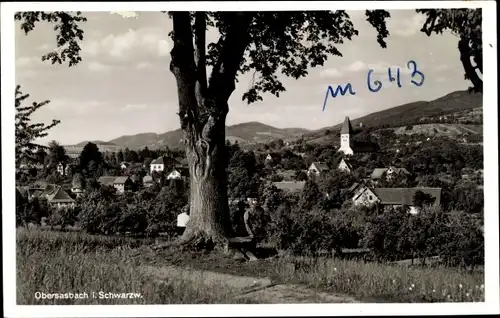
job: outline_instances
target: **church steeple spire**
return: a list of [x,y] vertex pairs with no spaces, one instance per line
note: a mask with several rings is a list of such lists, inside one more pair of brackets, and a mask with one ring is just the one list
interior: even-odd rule
[[351,124],[351,123],[348,116],[346,116],[341,128],[341,134],[347,134],[351,135],[353,131]]

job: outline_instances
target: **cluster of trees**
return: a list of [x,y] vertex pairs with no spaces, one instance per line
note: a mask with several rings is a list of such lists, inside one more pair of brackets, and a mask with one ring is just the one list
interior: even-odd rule
[[173,183],[163,187],[157,185],[141,190],[133,195],[118,195],[113,187],[103,186],[95,182],[91,182],[87,185],[85,194],[77,199],[77,206],[73,209],[68,208],[50,209],[45,200],[35,198],[30,200],[26,197],[17,195],[16,214],[17,226],[22,226],[32,223],[40,225],[44,222],[47,226],[64,228],[76,226],[79,230],[94,234],[114,235],[119,234],[142,236],[156,236],[163,232],[171,236],[175,235],[176,219],[181,210],[188,204],[187,189],[177,183]]
[[374,209],[354,207],[347,203],[340,207],[334,207],[328,202],[332,198],[326,198],[314,182],[308,181],[300,194],[296,196],[284,193],[272,186],[266,186],[263,190],[263,207],[266,214],[258,216],[269,221],[264,224],[264,232],[268,233],[266,239],[281,249],[290,250],[296,253],[306,253],[335,252],[340,255],[343,248],[368,248],[372,250],[372,256],[379,261],[394,261],[404,259],[426,258],[439,255],[445,264],[452,266],[473,266],[484,262],[484,240],[481,229],[482,218],[462,212],[445,212],[439,207],[432,207],[425,204],[430,202],[423,194],[419,200],[423,208],[421,213],[415,215],[409,214],[407,208],[384,209],[380,214]]

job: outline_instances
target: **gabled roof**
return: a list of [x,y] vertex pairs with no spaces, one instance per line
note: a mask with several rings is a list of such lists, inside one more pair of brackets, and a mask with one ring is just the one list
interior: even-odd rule
[[399,173],[410,174],[408,170],[405,168],[399,168],[394,166],[390,166],[394,172],[394,173],[399,174]]
[[273,185],[282,190],[287,191],[295,192],[300,191],[304,188],[305,184],[305,181],[284,181],[280,182],[273,182]]
[[52,194],[57,190],[59,186],[58,186],[54,184],[47,184],[45,188],[41,191],[40,196],[48,196]]
[[348,194],[349,193],[353,191],[360,186],[360,184],[356,182],[351,186],[351,187],[347,189]]
[[179,172],[180,175],[185,177],[189,176],[189,170],[186,168],[180,167],[176,167],[171,170],[170,170],[169,174],[170,174],[176,171]]
[[330,170],[327,164],[323,162],[314,162],[310,165],[312,166],[313,165],[321,172]]
[[416,193],[420,191],[429,195],[435,198],[434,204],[439,206],[441,197],[441,188],[425,188],[421,187],[419,188],[371,188],[372,192],[379,198],[381,204],[400,205],[414,205],[413,199]]
[[153,180],[152,176],[148,175],[147,175],[143,177],[143,183],[152,182],[153,182]]
[[109,185],[107,186],[113,185],[114,182],[117,177],[113,176],[101,176],[97,181],[102,184],[105,185]]
[[180,160],[180,165],[182,166],[186,166],[186,167],[188,166],[188,162],[187,158],[182,158],[184,159]]
[[374,179],[379,179],[381,178],[383,174],[387,172],[388,168],[375,168],[371,175],[371,178]]
[[72,203],[76,201],[70,197],[61,187],[57,187],[57,189],[52,193],[48,195],[47,196],[47,201],[50,203]]
[[347,160],[343,158],[341,161],[341,162],[345,162],[346,166],[351,170],[353,169],[352,164]]
[[346,116],[341,128],[341,134],[352,134],[353,130],[351,124],[351,123],[348,116]]
[[163,156],[161,156],[154,160],[150,163],[151,165],[155,164],[156,165],[160,164],[164,164],[164,160]]
[[117,176],[113,182],[113,184],[124,184],[129,180],[131,179],[127,176],[119,176],[118,178]]
[[357,200],[361,195],[367,191],[368,191],[372,193],[376,196],[376,195],[373,190],[373,188],[369,188],[365,186],[361,186],[363,187],[358,187],[354,190],[352,194],[353,194],[352,198],[353,200]]
[[151,164],[157,164],[155,165],[161,164],[169,166],[172,166],[181,165],[181,163],[175,159],[174,158],[161,156],[151,162]]

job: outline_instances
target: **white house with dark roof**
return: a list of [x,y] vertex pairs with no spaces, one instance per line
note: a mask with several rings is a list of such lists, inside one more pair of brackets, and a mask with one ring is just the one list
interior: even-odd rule
[[119,193],[123,193],[128,190],[129,190],[129,186],[132,184],[132,180],[127,176],[119,176],[121,177],[116,177],[114,181],[113,180],[113,185]]
[[326,163],[322,162],[313,162],[307,171],[308,175],[314,175],[319,176],[323,174],[328,172],[330,169]]
[[189,170],[186,168],[178,167],[176,167],[172,169],[167,176],[167,180],[186,180],[189,176]]
[[338,167],[339,170],[344,171],[350,173],[353,171],[353,168],[351,163],[347,160],[343,158],[339,164]]
[[154,171],[160,172],[162,171],[169,170],[175,167],[183,167],[182,163],[177,160],[173,158],[161,156],[151,162],[150,167],[150,174],[153,174]]
[[419,210],[414,204],[414,198],[416,193],[420,191],[431,196],[434,200],[433,205],[437,206],[440,205],[441,195],[441,188],[428,188],[424,187],[408,188],[373,188],[363,187],[360,191],[356,191],[352,198],[354,205],[358,205],[369,206],[377,203],[383,207],[395,207],[408,206],[410,209],[410,213],[415,214],[419,212]]
[[386,179],[389,180],[394,177],[398,175],[410,175],[410,172],[405,168],[400,168],[393,166],[391,166],[387,168],[375,168],[371,175],[371,179],[375,180],[379,180],[383,175],[385,172],[386,176]]
[[162,156],[152,161],[150,165],[150,171],[151,175],[154,171],[160,172],[165,170],[164,157]]
[[120,164],[120,168],[123,170],[127,169],[130,165],[130,163],[128,162],[123,162]]

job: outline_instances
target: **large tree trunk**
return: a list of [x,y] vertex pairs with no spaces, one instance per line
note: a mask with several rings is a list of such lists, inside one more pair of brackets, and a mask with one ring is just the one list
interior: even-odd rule
[[194,240],[198,243],[209,244],[218,244],[227,245],[227,240],[231,235],[231,228],[227,192],[227,188],[225,140],[225,117],[217,120],[213,127],[214,138],[207,145],[203,145],[204,140],[197,145],[187,145],[186,152],[189,164],[190,178],[190,219],[187,225],[186,230],[181,238],[181,242],[189,242]]
[[222,49],[211,75],[209,85],[207,84],[206,65],[206,45],[205,41],[206,23],[206,12],[195,12],[194,43],[189,12],[173,12],[173,34],[174,46],[171,52],[172,59],[171,70],[177,81],[180,123],[183,131],[190,176],[190,219],[182,236],[176,243],[200,243],[205,246],[210,245],[220,245],[227,249],[230,236],[232,235],[227,192],[227,155],[225,145],[225,122],[228,111],[228,100],[235,87],[235,78],[249,40],[246,30],[251,18],[246,14],[235,13],[228,16],[231,27],[221,40]]
[[[481,92],[482,94],[483,88],[483,82],[477,73],[476,69],[479,69],[479,71],[482,71],[482,58],[477,58],[477,60],[475,56],[472,56],[472,52],[471,48],[469,44],[469,38],[462,37],[459,41],[458,46],[460,53],[460,58],[467,78],[471,81],[473,85],[472,90],[475,92]],[[472,66],[471,57],[475,57],[474,58],[477,64],[476,66]]]

